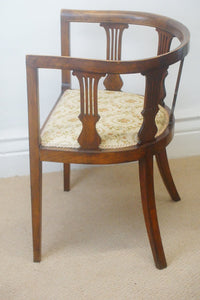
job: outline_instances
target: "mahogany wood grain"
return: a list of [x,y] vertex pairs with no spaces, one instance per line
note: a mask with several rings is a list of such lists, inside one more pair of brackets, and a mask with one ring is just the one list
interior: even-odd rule
[[[125,28],[128,28],[128,24],[112,23],[101,23],[100,26],[104,27],[104,28],[106,32],[107,42],[107,49],[106,54],[107,52],[106,59],[109,60],[121,60],[122,39],[122,35]],[[118,74],[108,74],[105,79],[103,83],[107,90],[118,91],[120,91],[123,85],[122,77]]]
[[96,124],[100,117],[98,113],[98,104],[97,100],[98,94],[97,95],[98,89],[98,83],[101,77],[106,75],[104,74],[99,74],[82,72],[74,71],[73,75],[77,76],[80,86],[80,113],[79,118],[82,123],[82,130],[78,138],[78,141],[80,145],[80,149],[91,150],[98,149],[101,142],[101,139],[96,129]]
[[173,118],[175,107],[178,93],[180,81],[183,67],[184,61],[184,59],[182,59],[179,66],[179,69],[176,83],[174,95],[172,105],[170,119]]
[[181,199],[178,193],[172,177],[169,166],[166,149],[164,149],[160,152],[156,153],[156,158],[159,170],[164,183],[172,199],[172,200],[177,201],[181,200]]
[[168,17],[163,16],[150,13],[141,12],[135,11],[118,11],[120,10],[111,11],[101,10],[103,11],[81,10],[62,9],[61,12],[61,16],[69,22],[77,22],[100,23],[114,23],[143,25],[152,27],[159,28],[165,31],[173,34],[180,39],[184,39],[184,38],[188,39],[189,35],[189,31],[184,25],[177,21]]
[[[42,182],[42,161],[60,162],[64,164],[64,190],[68,191],[70,187],[70,163],[91,164],[108,164],[129,162],[139,160],[140,183],[143,209],[146,226],[156,266],[160,269],[167,267],[161,239],[157,217],[155,201],[153,175],[153,158],[155,154],[161,175],[171,197],[176,201],[180,199],[173,181],[167,158],[166,147],[173,138],[174,128],[174,112],[183,64],[183,61],[189,50],[189,30],[181,23],[166,17],[142,12],[110,11],[96,11],[62,10],[61,15],[61,56],[50,56],[30,55],[26,56],[28,99],[30,159],[32,215],[34,261],[39,262],[41,258]],[[97,92],[99,79],[107,74],[105,82],[106,89],[120,90],[123,83],[119,74],[131,74],[139,73],[145,76],[146,80],[145,94],[143,112],[143,122],[138,135],[138,144],[129,147],[109,149],[101,149],[100,145],[101,139],[96,129],[96,123],[100,117],[98,110],[98,103]],[[77,149],[69,148],[47,147],[41,146],[40,137],[39,96],[38,85],[38,72],[39,68],[54,69],[60,69],[62,73],[62,92],[71,87],[71,72],[77,76],[80,86],[80,113],[79,117],[82,122],[83,127],[78,140],[81,147]],[[105,28],[107,36],[107,60],[78,58],[70,57],[70,28],[71,22],[99,23]],[[157,56],[146,59],[121,61],[122,37],[122,32],[130,24],[154,27],[158,33],[158,47]],[[169,66],[180,61],[180,66],[171,110],[164,103],[166,92],[164,83],[166,78]],[[170,117],[169,125],[160,136],[155,137],[157,130],[155,122],[155,117],[158,110],[158,104],[165,106]],[[179,39],[180,45],[175,49],[169,50],[173,36]]]
[[[158,48],[157,55],[161,55],[166,53],[169,52],[172,40],[174,36],[168,32],[162,30],[158,28],[156,28],[156,29],[158,33],[159,40],[158,44]],[[168,74],[168,73],[167,69],[162,75],[161,89],[160,92],[160,99],[159,101],[160,105],[165,106],[164,99],[166,97],[165,80]]]
[[144,157],[146,151],[151,151],[152,155],[160,151],[164,148],[169,144],[173,137],[173,124],[162,135],[162,136],[147,144],[132,146],[124,148],[107,149],[101,150],[102,149],[96,150],[86,150],[88,151],[78,149],[49,147],[40,147],[40,159],[43,161],[49,161],[82,164],[112,164],[136,161]]
[[[68,21],[61,15],[61,55],[64,56],[70,56],[70,22],[66,22]],[[63,92],[66,90],[71,88],[71,71],[66,69],[62,69],[62,80],[61,91]],[[64,173],[64,190],[67,191],[68,191],[69,185],[70,175],[71,174],[67,175],[67,168],[64,163],[63,167]],[[66,169],[66,173],[65,171]]]
[[105,31],[106,31],[107,43],[107,49],[106,54],[107,52],[106,59],[109,60],[121,60],[121,55],[122,39],[122,35],[125,28],[128,28],[128,24],[113,23],[109,22],[110,23],[100,23],[100,26],[104,27]]
[[66,163],[64,163],[63,165],[63,169],[64,177],[63,175],[64,179],[64,191],[70,191],[70,164]]
[[160,233],[158,222],[156,209],[154,189],[153,174],[153,154],[146,153],[145,157],[139,161],[140,184],[142,201],[144,217],[147,231],[152,251],[156,267],[159,269],[164,269],[167,265],[163,248]]
[[32,222],[33,244],[33,256],[34,262],[40,262],[41,258],[41,243],[42,209],[42,163],[40,159],[39,144],[40,146],[40,131],[39,108],[39,102],[38,79],[37,69],[35,69],[28,67],[27,70],[27,79],[28,99],[29,129],[29,141],[30,163],[30,170],[31,192],[32,214]]
[[139,144],[147,143],[153,140],[154,140],[155,136],[157,132],[157,127],[155,123],[155,118],[158,111],[159,110],[158,105],[160,101],[160,92],[162,87],[163,81],[163,76],[166,72],[166,68],[159,68],[161,69],[151,70],[153,71],[145,73],[146,79],[146,84],[144,102],[144,107],[142,112],[141,112],[143,116],[143,122],[138,134]]
[[[61,55],[64,56],[70,56],[70,23],[66,21],[64,17],[61,16]],[[67,89],[71,88],[71,75],[70,70],[64,69],[62,69],[62,92],[63,92]]]
[[172,40],[174,36],[174,35],[170,33],[165,31],[158,28],[156,28],[156,29],[158,33],[159,39],[157,55],[161,55],[165,53],[169,52]]
[[116,91],[120,91],[123,85],[123,81],[120,75],[118,74],[108,74],[103,82],[104,86],[105,86],[106,90]]

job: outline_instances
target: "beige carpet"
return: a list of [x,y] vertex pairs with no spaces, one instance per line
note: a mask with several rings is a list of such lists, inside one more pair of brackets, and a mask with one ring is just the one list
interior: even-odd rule
[[158,214],[163,242],[169,268],[162,270],[157,270],[154,265],[144,225],[140,197],[137,164],[97,167],[72,171],[71,180],[71,191],[67,193],[62,191],[62,173],[45,174],[43,182],[43,261],[39,264],[32,262],[32,248],[29,187],[29,177],[18,177],[0,180],[1,209],[0,214],[0,300],[41,300],[64,300],[92,300],[161,299],[179,300],[200,299],[200,157],[189,158],[170,161],[171,166],[178,189],[182,197],[182,201],[175,203],[170,200],[156,169],[155,174],[156,193]]

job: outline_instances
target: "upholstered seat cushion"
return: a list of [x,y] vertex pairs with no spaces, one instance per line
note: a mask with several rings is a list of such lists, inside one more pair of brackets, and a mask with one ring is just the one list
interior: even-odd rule
[[[144,97],[139,95],[122,92],[99,90],[98,93],[98,110],[100,118],[96,125],[97,130],[102,140],[100,146],[103,149],[125,147],[137,144],[137,134],[142,124],[143,118],[141,114],[144,102]],[[49,147],[60,147],[79,148],[80,146],[77,140],[80,134],[82,128],[82,124],[78,117],[80,113],[80,90],[66,90],[60,99],[43,129],[41,135],[41,145]],[[161,134],[165,130],[169,120],[168,113],[163,107],[159,106],[159,110],[156,117],[156,124],[158,129],[157,136]]]

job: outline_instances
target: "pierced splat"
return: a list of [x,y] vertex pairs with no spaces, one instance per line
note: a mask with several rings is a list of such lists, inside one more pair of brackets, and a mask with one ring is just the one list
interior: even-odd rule
[[[167,32],[160,29],[156,28],[156,30],[158,33],[159,40],[158,45],[157,55],[161,55],[165,53],[169,52],[171,44],[173,37],[173,35]],[[160,94],[160,102],[159,100],[160,105],[165,106],[164,100],[166,96],[165,81],[166,76],[167,78],[168,73],[167,69],[163,74],[162,76],[162,80]]]
[[121,49],[122,35],[125,28],[128,28],[128,24],[110,23],[101,23],[100,26],[104,27],[105,31],[106,31],[107,41],[107,60],[121,60]]
[[80,113],[79,118],[82,123],[82,130],[79,136],[78,140],[81,149],[88,150],[92,150],[99,149],[99,144],[101,143],[101,139],[96,129],[96,124],[100,117],[98,114],[98,103],[97,99],[98,91],[97,91],[99,79],[106,75],[99,73],[89,73],[78,71],[73,71],[73,75],[77,76],[80,86]]
[[164,69],[160,69],[154,70],[145,74],[146,78],[146,84],[144,102],[144,107],[142,112],[141,113],[143,116],[143,123],[139,131],[138,136],[139,141],[138,144],[141,144],[153,141],[157,132],[157,127],[155,122],[155,118],[158,111],[158,106],[160,99],[160,90],[162,89],[163,81],[163,77],[166,72],[166,68],[162,68]]
[[[104,27],[105,31],[106,31],[107,41],[107,50],[106,59],[109,60],[121,60],[121,53],[122,35],[125,28],[128,28],[128,24],[112,23],[101,23],[100,26]],[[104,85],[108,91],[109,90],[120,91],[123,85],[123,82],[119,74],[108,74],[104,81]]]
[[158,33],[159,40],[158,44],[158,48],[157,55],[159,55],[169,52],[172,40],[174,36],[168,32],[160,29],[158,28],[156,28],[156,30]]
[[168,73],[167,69],[164,73],[163,71],[162,77],[160,89],[160,91],[159,104],[164,107],[165,107],[165,103],[164,100],[166,96],[165,80],[168,74]]

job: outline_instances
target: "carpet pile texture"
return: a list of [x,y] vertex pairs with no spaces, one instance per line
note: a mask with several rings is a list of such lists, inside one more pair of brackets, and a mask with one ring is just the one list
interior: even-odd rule
[[124,300],[161,299],[179,300],[200,299],[200,156],[182,159],[170,160],[171,168],[177,188],[181,196],[181,201],[176,203],[171,200],[163,184],[157,169],[155,167],[155,188],[158,216],[163,243],[168,265],[167,269],[159,270],[155,268],[145,228],[140,197],[138,174],[138,167],[137,163],[79,169],[71,171],[71,192],[63,192],[63,179],[61,173],[51,173],[43,175],[43,238],[42,263],[32,263],[31,209],[30,202],[29,176],[0,179],[0,280],[0,300],[7,300],[66,300]]

